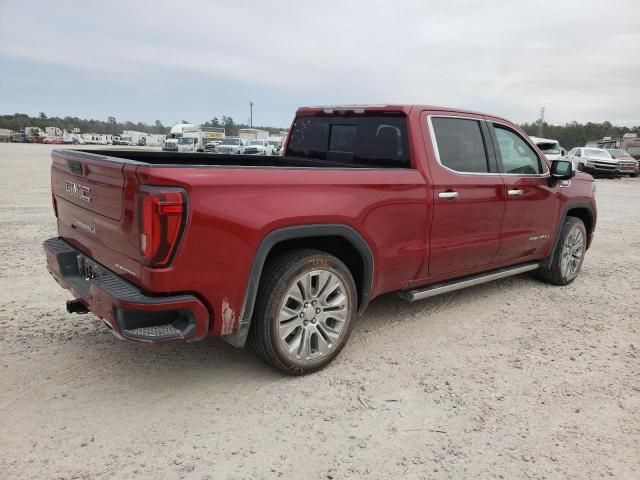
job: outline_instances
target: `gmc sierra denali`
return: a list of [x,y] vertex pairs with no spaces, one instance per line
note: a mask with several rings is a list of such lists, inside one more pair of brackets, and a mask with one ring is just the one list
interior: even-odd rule
[[383,106],[307,107],[298,109],[282,156],[202,155],[188,153],[72,150],[53,150],[51,176],[53,204],[59,235],[44,242],[49,273],[75,297],[66,304],[68,312],[96,314],[117,337],[143,342],[192,341],[219,335],[238,348],[249,342],[268,363],[292,375],[322,369],[344,348],[358,314],[363,314],[370,300],[386,292],[397,291],[404,300],[412,301],[536,269],[543,281],[560,286],[575,280],[594,235],[596,212],[593,177],[573,169],[570,161],[548,161],[517,125],[496,116],[430,106]]

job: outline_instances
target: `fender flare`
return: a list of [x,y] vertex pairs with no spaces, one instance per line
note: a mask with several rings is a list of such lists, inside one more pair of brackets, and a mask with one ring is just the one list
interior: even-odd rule
[[588,203],[568,202],[564,207],[557,226],[553,243],[550,253],[543,263],[544,266],[548,267],[553,260],[554,254],[560,237],[560,233],[570,210],[580,208],[588,210],[592,218],[592,228],[588,235],[593,235],[595,228],[597,217],[592,205]]
[[357,231],[348,225],[340,224],[313,224],[284,227],[270,232],[261,241],[254,255],[245,292],[239,324],[235,333],[221,338],[238,347],[244,347],[247,339],[258,291],[263,268],[268,255],[274,246],[283,241],[294,239],[335,236],[345,238],[359,253],[363,261],[363,277],[361,297],[357,314],[362,314],[369,302],[373,281],[374,259],[372,252],[367,243]]

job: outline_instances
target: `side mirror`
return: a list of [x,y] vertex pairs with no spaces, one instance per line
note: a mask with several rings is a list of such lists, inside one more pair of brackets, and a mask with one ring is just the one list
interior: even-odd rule
[[554,184],[558,181],[564,180],[568,180],[575,176],[575,170],[573,169],[573,165],[571,161],[563,160],[554,160],[552,162],[550,175],[552,184]]

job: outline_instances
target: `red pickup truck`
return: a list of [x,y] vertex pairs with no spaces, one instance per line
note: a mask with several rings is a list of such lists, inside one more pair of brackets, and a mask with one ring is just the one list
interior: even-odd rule
[[563,286],[575,279],[594,234],[596,211],[593,177],[573,170],[569,161],[549,162],[523,132],[511,122],[492,115],[429,106],[389,105],[299,108],[281,157],[109,150],[55,150],[52,154],[52,195],[59,235],[44,242],[49,273],[76,298],[66,303],[69,312],[97,314],[117,337],[146,342],[199,340],[207,336],[221,336],[239,348],[249,341],[261,357],[289,374],[302,374],[326,366],[344,347],[358,314],[362,314],[370,300],[386,292],[398,291],[403,299],[412,301],[536,269],[544,281]]

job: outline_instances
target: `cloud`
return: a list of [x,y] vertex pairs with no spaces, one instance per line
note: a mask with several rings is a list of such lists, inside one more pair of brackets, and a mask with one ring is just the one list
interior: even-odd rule
[[[465,107],[499,114],[517,121],[532,121],[543,104],[551,122],[610,120],[625,125],[640,123],[640,97],[637,93],[637,80],[640,76],[640,8],[635,0],[607,2],[439,1],[330,1],[316,2],[286,1],[257,2],[157,1],[65,2],[62,8],[58,2],[6,1],[0,25],[0,56],[38,63],[57,65],[108,77],[115,82],[151,84],[157,79],[180,76],[180,100],[189,103],[196,101],[187,85],[208,82],[223,86],[231,97],[248,92],[266,104],[282,104],[289,112],[292,98],[305,104],[330,103],[424,103]],[[110,102],[113,107],[130,100],[124,95]],[[158,103],[156,118],[166,114]],[[211,112],[203,106],[203,119]],[[171,95],[171,86],[167,84],[166,95]]]

